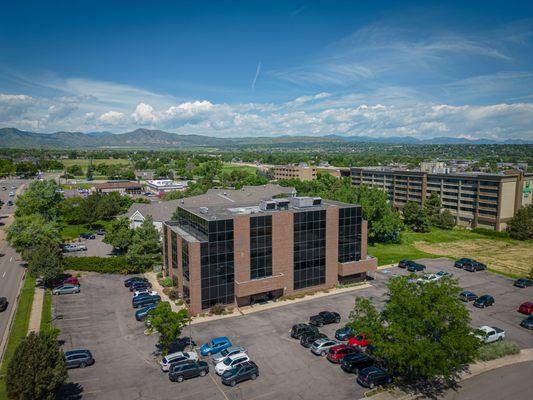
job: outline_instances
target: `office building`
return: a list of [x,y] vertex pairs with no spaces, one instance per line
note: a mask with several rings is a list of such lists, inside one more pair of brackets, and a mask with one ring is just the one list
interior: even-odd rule
[[200,313],[217,304],[245,306],[264,299],[273,299],[299,291],[310,291],[331,287],[339,282],[347,282],[365,279],[367,273],[377,269],[377,260],[367,256],[367,223],[362,219],[360,206],[315,198],[294,196],[294,189],[269,184],[257,187],[246,186],[241,190],[212,189],[203,195],[181,199],[177,209],[178,220],[165,222],[163,232],[163,244],[164,274],[171,278],[194,314]]
[[274,179],[278,180],[289,179],[298,179],[304,181],[308,181],[317,179],[317,168],[303,163],[298,165],[273,166],[272,170]]
[[146,183],[148,190],[158,196],[163,196],[167,193],[174,191],[182,191],[186,190],[188,185],[187,181],[175,181],[168,179],[162,179],[158,180],[148,180]]
[[400,209],[409,201],[414,201],[423,206],[426,198],[434,191],[440,196],[443,208],[448,210],[455,216],[457,224],[470,227],[481,227],[501,231],[506,229],[507,223],[515,214],[519,208],[532,203],[531,187],[533,179],[533,175],[517,171],[501,174],[469,173],[429,173],[418,171],[400,170],[377,167],[378,168],[351,168],[351,178],[354,185],[365,184],[385,190],[389,200],[396,208]]

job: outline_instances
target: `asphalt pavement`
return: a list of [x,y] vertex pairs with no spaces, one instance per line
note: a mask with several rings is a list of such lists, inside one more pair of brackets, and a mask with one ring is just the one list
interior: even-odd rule
[[[0,259],[0,297],[6,297],[8,301],[8,306],[6,310],[0,313],[0,343],[4,336],[15,301],[19,286],[25,269],[20,265],[21,259],[14,249],[9,246],[5,239],[5,234],[0,234],[0,253],[4,254]],[[10,197],[8,192],[17,190],[20,195],[21,190],[21,186],[28,182],[23,180],[10,180],[0,179],[0,199],[5,202],[0,211],[0,224],[7,224],[11,221],[16,208],[16,206],[7,207],[7,203],[10,199],[14,202],[17,197]],[[14,185],[18,189],[11,189]],[[2,189],[6,186],[6,190]],[[2,229],[6,227],[3,225]]]

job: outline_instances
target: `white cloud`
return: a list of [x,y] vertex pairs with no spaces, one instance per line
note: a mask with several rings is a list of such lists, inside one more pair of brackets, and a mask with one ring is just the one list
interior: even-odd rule
[[125,116],[123,113],[115,111],[109,111],[103,114],[97,119],[101,122],[105,124],[114,125],[118,124],[124,120]]
[[150,104],[141,103],[137,105],[134,113],[132,115],[133,119],[138,123],[143,124],[150,124],[156,122],[158,118],[154,113],[154,109]]

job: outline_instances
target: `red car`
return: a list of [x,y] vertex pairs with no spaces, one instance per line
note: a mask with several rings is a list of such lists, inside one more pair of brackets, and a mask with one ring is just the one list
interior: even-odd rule
[[521,314],[529,315],[533,313],[533,302],[525,302],[521,304],[518,310],[518,312],[523,313]]
[[78,278],[72,276],[67,278],[63,281],[63,284],[69,284],[81,286],[80,285]]
[[348,340],[348,346],[357,347],[367,347],[370,343],[370,342],[366,337],[366,333],[362,333]]
[[359,350],[353,347],[349,346],[345,344],[342,344],[331,347],[328,352],[327,357],[328,360],[333,363],[339,363],[343,358],[349,354],[355,353],[359,351]]

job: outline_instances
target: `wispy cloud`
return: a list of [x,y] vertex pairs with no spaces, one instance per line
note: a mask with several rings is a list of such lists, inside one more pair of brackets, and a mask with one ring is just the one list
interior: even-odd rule
[[257,66],[256,70],[251,86],[252,90],[256,89],[255,88],[255,85],[259,76],[261,69],[261,62],[259,62]]

